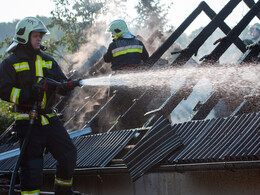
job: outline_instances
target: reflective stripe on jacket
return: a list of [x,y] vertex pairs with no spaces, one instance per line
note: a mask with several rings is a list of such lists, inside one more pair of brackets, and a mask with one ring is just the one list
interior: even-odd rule
[[[41,120],[41,125],[48,125],[49,123],[48,117],[49,118],[51,118],[57,115],[54,113],[53,114],[39,115],[41,119],[40,122]],[[15,112],[14,117],[16,121],[21,120],[30,120],[30,118],[29,114],[23,113],[16,113]],[[35,118],[38,119],[38,117]]]
[[32,191],[21,191],[21,194],[24,195],[39,195],[40,194],[40,190],[34,190]]
[[130,39],[122,38],[118,38],[120,39],[115,40],[110,44],[108,49],[104,56],[104,61],[107,62],[111,62],[112,66],[111,65],[112,70],[117,70],[125,66],[136,66],[140,65],[142,61],[146,61],[148,59],[149,55],[143,43],[139,40],[134,38]]

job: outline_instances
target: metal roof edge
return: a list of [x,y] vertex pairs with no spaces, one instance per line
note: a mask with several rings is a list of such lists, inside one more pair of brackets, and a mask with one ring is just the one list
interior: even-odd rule
[[6,152],[0,153],[0,160],[4,160],[18,155],[20,154],[20,149],[19,148],[15,148],[17,149],[10,150]]
[[[77,130],[69,132],[68,131],[70,138],[73,138],[88,134],[90,134],[92,131],[93,130],[89,127],[86,128]],[[15,148],[17,149],[10,150],[6,152],[0,153],[0,161],[3,160],[14,157],[20,154],[20,148]]]
[[[253,161],[239,161],[221,162],[199,163],[176,164],[166,164],[151,168],[147,173],[169,172],[180,172],[201,171],[217,171],[226,170],[230,171],[239,170],[251,170],[255,169],[259,170],[260,168],[260,160],[257,160]],[[75,175],[80,175],[89,174],[93,175],[100,174],[114,174],[123,173],[130,174],[129,170],[128,169],[124,164],[120,164],[119,166],[107,167],[101,167],[81,168],[75,169]],[[43,173],[46,174],[55,174],[55,169],[44,169]]]
[[170,164],[165,165],[161,165],[157,167],[151,169],[149,172],[159,172],[170,171],[179,172],[198,171],[210,171],[227,170],[231,171],[238,170],[242,170],[256,169],[260,169],[260,160],[256,160],[254,161],[236,161],[220,162],[216,162],[198,163],[178,164],[168,165]]

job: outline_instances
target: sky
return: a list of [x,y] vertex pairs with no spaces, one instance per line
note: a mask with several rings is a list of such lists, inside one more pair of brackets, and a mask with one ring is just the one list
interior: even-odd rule
[[[16,19],[21,19],[27,16],[37,16],[35,15],[43,16],[47,16],[47,17],[51,16],[50,12],[54,9],[55,5],[52,0],[1,0],[0,13],[0,22],[11,22]],[[173,7],[169,14],[169,18],[171,23],[174,27],[178,27],[185,19],[199,4],[203,0],[163,0],[161,1],[171,2],[173,3]],[[231,27],[236,25],[242,17],[246,14],[249,9],[248,8],[242,0],[238,6],[225,21]],[[189,34],[193,30],[206,25],[210,21],[207,16],[203,13],[194,22],[187,30]],[[217,13],[230,1],[228,0],[205,0],[206,3]],[[255,18],[250,24],[255,24],[253,23],[259,22],[259,19]],[[131,3],[135,1],[131,1]]]

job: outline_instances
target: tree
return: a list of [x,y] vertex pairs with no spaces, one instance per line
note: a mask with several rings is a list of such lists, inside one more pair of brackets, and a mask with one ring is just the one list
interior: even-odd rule
[[7,57],[8,55],[9,54],[5,52],[6,49],[10,44],[12,40],[12,38],[11,37],[7,37],[3,40],[5,41],[0,42],[0,50],[4,50],[2,51],[4,52],[0,53],[0,61],[1,61]]
[[168,4],[170,5],[162,4],[160,0],[140,0],[138,3],[138,5],[136,7],[138,15],[137,20],[137,22],[141,27],[149,29],[153,31],[156,30],[164,31],[165,25],[167,24],[167,20],[166,17],[170,9],[173,4],[172,3]]
[[93,23],[98,16],[99,12],[100,12],[103,4],[101,3],[95,3],[95,1],[87,0],[75,0],[71,1],[67,0],[53,0],[55,3],[55,9],[51,12],[52,16],[52,22],[46,27],[51,28],[57,25],[60,30],[62,30],[63,34],[60,40],[56,41],[50,40],[46,43],[50,46],[50,52],[56,51],[61,48],[67,53],[73,53],[79,50],[81,45],[87,42],[88,36],[86,29],[91,27]]
[[14,121],[13,116],[12,108],[12,104],[7,102],[0,99],[0,136],[4,130],[9,126],[10,126],[13,121]]

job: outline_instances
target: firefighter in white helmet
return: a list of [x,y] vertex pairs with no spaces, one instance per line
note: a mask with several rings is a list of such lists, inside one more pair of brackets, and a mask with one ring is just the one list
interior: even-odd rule
[[260,24],[259,23],[255,23],[250,29],[250,34],[252,38],[253,43],[257,43],[259,41],[260,37]]
[[252,58],[252,61],[258,61],[259,63],[260,59],[259,55],[260,49],[260,25],[259,23],[255,23],[250,29],[250,33],[252,37],[251,43],[245,47],[248,49],[253,50],[251,55],[256,56],[255,58]]
[[41,43],[43,36],[49,32],[43,23],[38,19],[34,17],[27,17],[19,21],[16,27],[12,43],[7,50],[11,55],[6,58],[0,65],[0,98],[4,100],[15,104],[15,130],[19,138],[21,146],[30,124],[29,121],[30,117],[29,114],[33,104],[37,101],[38,107],[38,115],[33,125],[29,142],[21,161],[20,168],[20,178],[22,194],[40,194],[40,189],[42,182],[43,154],[46,148],[57,161],[57,168],[55,178],[55,194],[66,195],[76,194],[71,190],[73,172],[76,164],[77,152],[76,148],[63,125],[53,110],[55,102],[55,95],[56,91],[63,95],[74,88],[72,87],[58,88],[53,86],[49,86],[45,83],[40,89],[35,89],[35,82],[39,86],[44,76],[61,82],[67,80],[56,61],[50,56],[40,50],[44,48]]
[[104,56],[104,61],[112,64],[111,68],[113,69],[111,70],[119,70],[131,68],[135,68],[139,66],[148,59],[149,55],[143,43],[139,40],[131,33],[130,32],[125,21],[124,21],[120,19],[112,21],[109,25],[108,32],[112,33],[113,41],[109,46],[108,49]]
[[6,51],[7,52],[11,53],[18,45],[18,44],[27,45],[27,44],[29,41],[29,34],[33,31],[42,33],[42,35],[49,34],[49,32],[48,30],[42,22],[36,18],[31,17],[27,17],[17,23],[15,31],[15,35],[14,35],[12,44],[10,45]]

